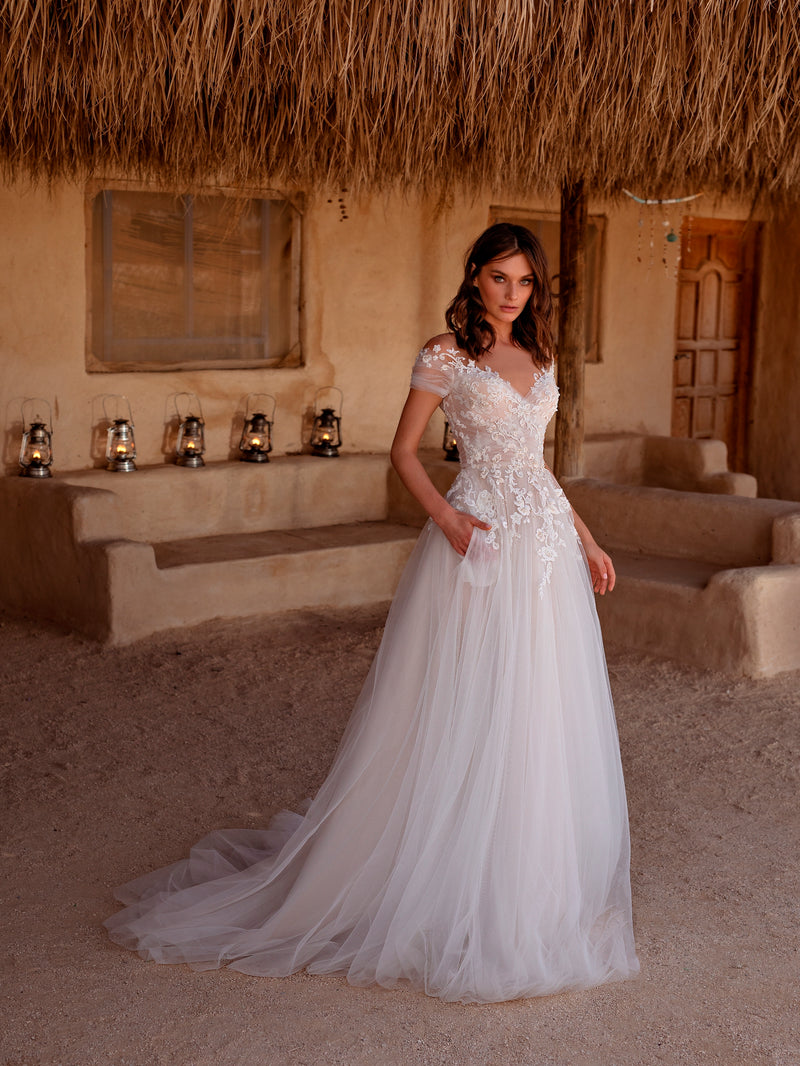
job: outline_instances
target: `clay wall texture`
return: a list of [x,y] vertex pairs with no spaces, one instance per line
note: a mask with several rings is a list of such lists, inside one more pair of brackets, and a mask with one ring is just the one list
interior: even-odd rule
[[[241,427],[241,399],[251,391],[267,391],[278,399],[274,436],[276,454],[302,451],[304,420],[317,388],[333,383],[344,391],[343,432],[346,451],[387,452],[407,388],[410,368],[421,341],[443,329],[443,310],[458,285],[463,255],[471,239],[486,226],[491,205],[557,212],[557,202],[511,200],[501,194],[464,198],[455,193],[444,207],[389,194],[347,204],[348,218],[342,222],[338,204],[324,196],[308,197],[303,220],[303,295],[302,334],[305,365],[296,369],[172,371],[157,373],[90,373],[85,369],[87,212],[85,188],[62,183],[49,190],[18,185],[0,187],[0,267],[5,295],[0,307],[0,398],[3,414],[3,474],[15,475],[20,429],[18,399],[39,394],[55,404],[55,472],[82,470],[103,464],[92,448],[98,395],[124,392],[133,406],[140,465],[170,462],[165,430],[167,397],[179,391],[197,392],[204,406],[208,460],[232,457]],[[676,285],[673,266],[676,245],[671,246],[669,271],[660,266],[660,214],[655,264],[648,269],[646,223],[641,264],[636,261],[640,209],[630,202],[590,204],[590,213],[605,215],[600,318],[601,362],[587,365],[586,428],[589,435],[629,433],[668,435],[670,424]],[[800,272],[800,221],[795,217],[765,224],[755,350],[750,470],[760,478],[760,494],[799,498],[800,364],[796,293],[787,280]],[[703,217],[746,218],[751,205],[742,201],[713,202],[709,196],[695,212]],[[442,423],[437,415],[424,443],[433,448],[439,445]]]

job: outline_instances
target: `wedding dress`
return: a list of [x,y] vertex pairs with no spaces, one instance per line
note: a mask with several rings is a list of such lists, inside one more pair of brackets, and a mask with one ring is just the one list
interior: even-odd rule
[[475,529],[465,558],[458,555],[432,521],[425,526],[401,580],[379,648],[326,780],[304,813],[281,812],[265,830],[216,830],[195,846],[187,859],[134,880],[116,893],[127,907],[105,922],[113,940],[157,962],[184,962],[199,970],[225,965],[248,974],[279,976],[298,971],[345,974],[352,984],[409,985],[449,1001],[488,1002],[545,994],[632,976],[638,969],[632,934],[627,811],[615,721],[591,584],[568,502],[543,462],[544,429],[555,411],[558,393],[552,370],[543,372],[525,397],[498,374],[437,345],[420,352],[411,386],[437,394],[458,441],[462,467],[447,497],[454,506],[492,524],[489,533]]

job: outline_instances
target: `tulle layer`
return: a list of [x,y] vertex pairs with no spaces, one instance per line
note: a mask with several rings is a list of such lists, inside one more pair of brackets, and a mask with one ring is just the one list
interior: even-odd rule
[[630,976],[638,970],[632,935],[627,811],[616,729],[597,617],[584,561],[573,535],[558,552],[542,597],[535,594],[545,570],[533,523],[495,550],[477,533],[464,560],[454,553],[439,530],[429,522],[412,554],[388,617],[384,638],[324,784],[304,813],[281,812],[265,831],[218,830],[194,847],[188,859],[130,882],[116,894],[127,907],[106,922],[111,938],[146,958],[203,969],[226,965],[249,974],[281,976],[298,971],[345,974],[352,984],[409,985],[446,1000],[491,1002],[585,987]]

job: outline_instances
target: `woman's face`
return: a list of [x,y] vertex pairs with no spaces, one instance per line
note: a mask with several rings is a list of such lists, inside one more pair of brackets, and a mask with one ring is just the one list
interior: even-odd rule
[[491,260],[482,267],[476,276],[475,282],[485,309],[485,318],[495,329],[510,325],[519,315],[529,299],[533,290],[534,278],[530,263],[524,253],[518,252],[507,258]]

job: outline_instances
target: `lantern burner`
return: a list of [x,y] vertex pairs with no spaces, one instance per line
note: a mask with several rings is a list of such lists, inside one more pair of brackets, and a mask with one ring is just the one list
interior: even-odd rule
[[[274,421],[276,401],[270,394],[248,394],[245,405],[245,416],[242,434],[239,444],[240,460],[253,463],[269,463],[269,454],[272,450],[272,428]],[[269,405],[266,401],[271,401],[271,417],[264,413]]]
[[[20,476],[41,479],[52,477],[50,468],[52,464],[52,419],[49,402],[38,398],[23,401],[22,408],[23,426],[26,421],[30,422],[29,428],[23,432],[19,456]],[[47,408],[48,416],[44,419],[37,411],[40,404]],[[31,413],[26,418],[26,408]]]
[[[341,389],[331,386],[320,390],[316,393],[314,406],[315,414],[312,427],[310,442],[313,454],[318,456],[329,457],[337,457],[342,443],[341,428],[342,394]],[[318,401],[323,392],[335,392],[339,394],[338,412],[335,406],[328,406]]]

